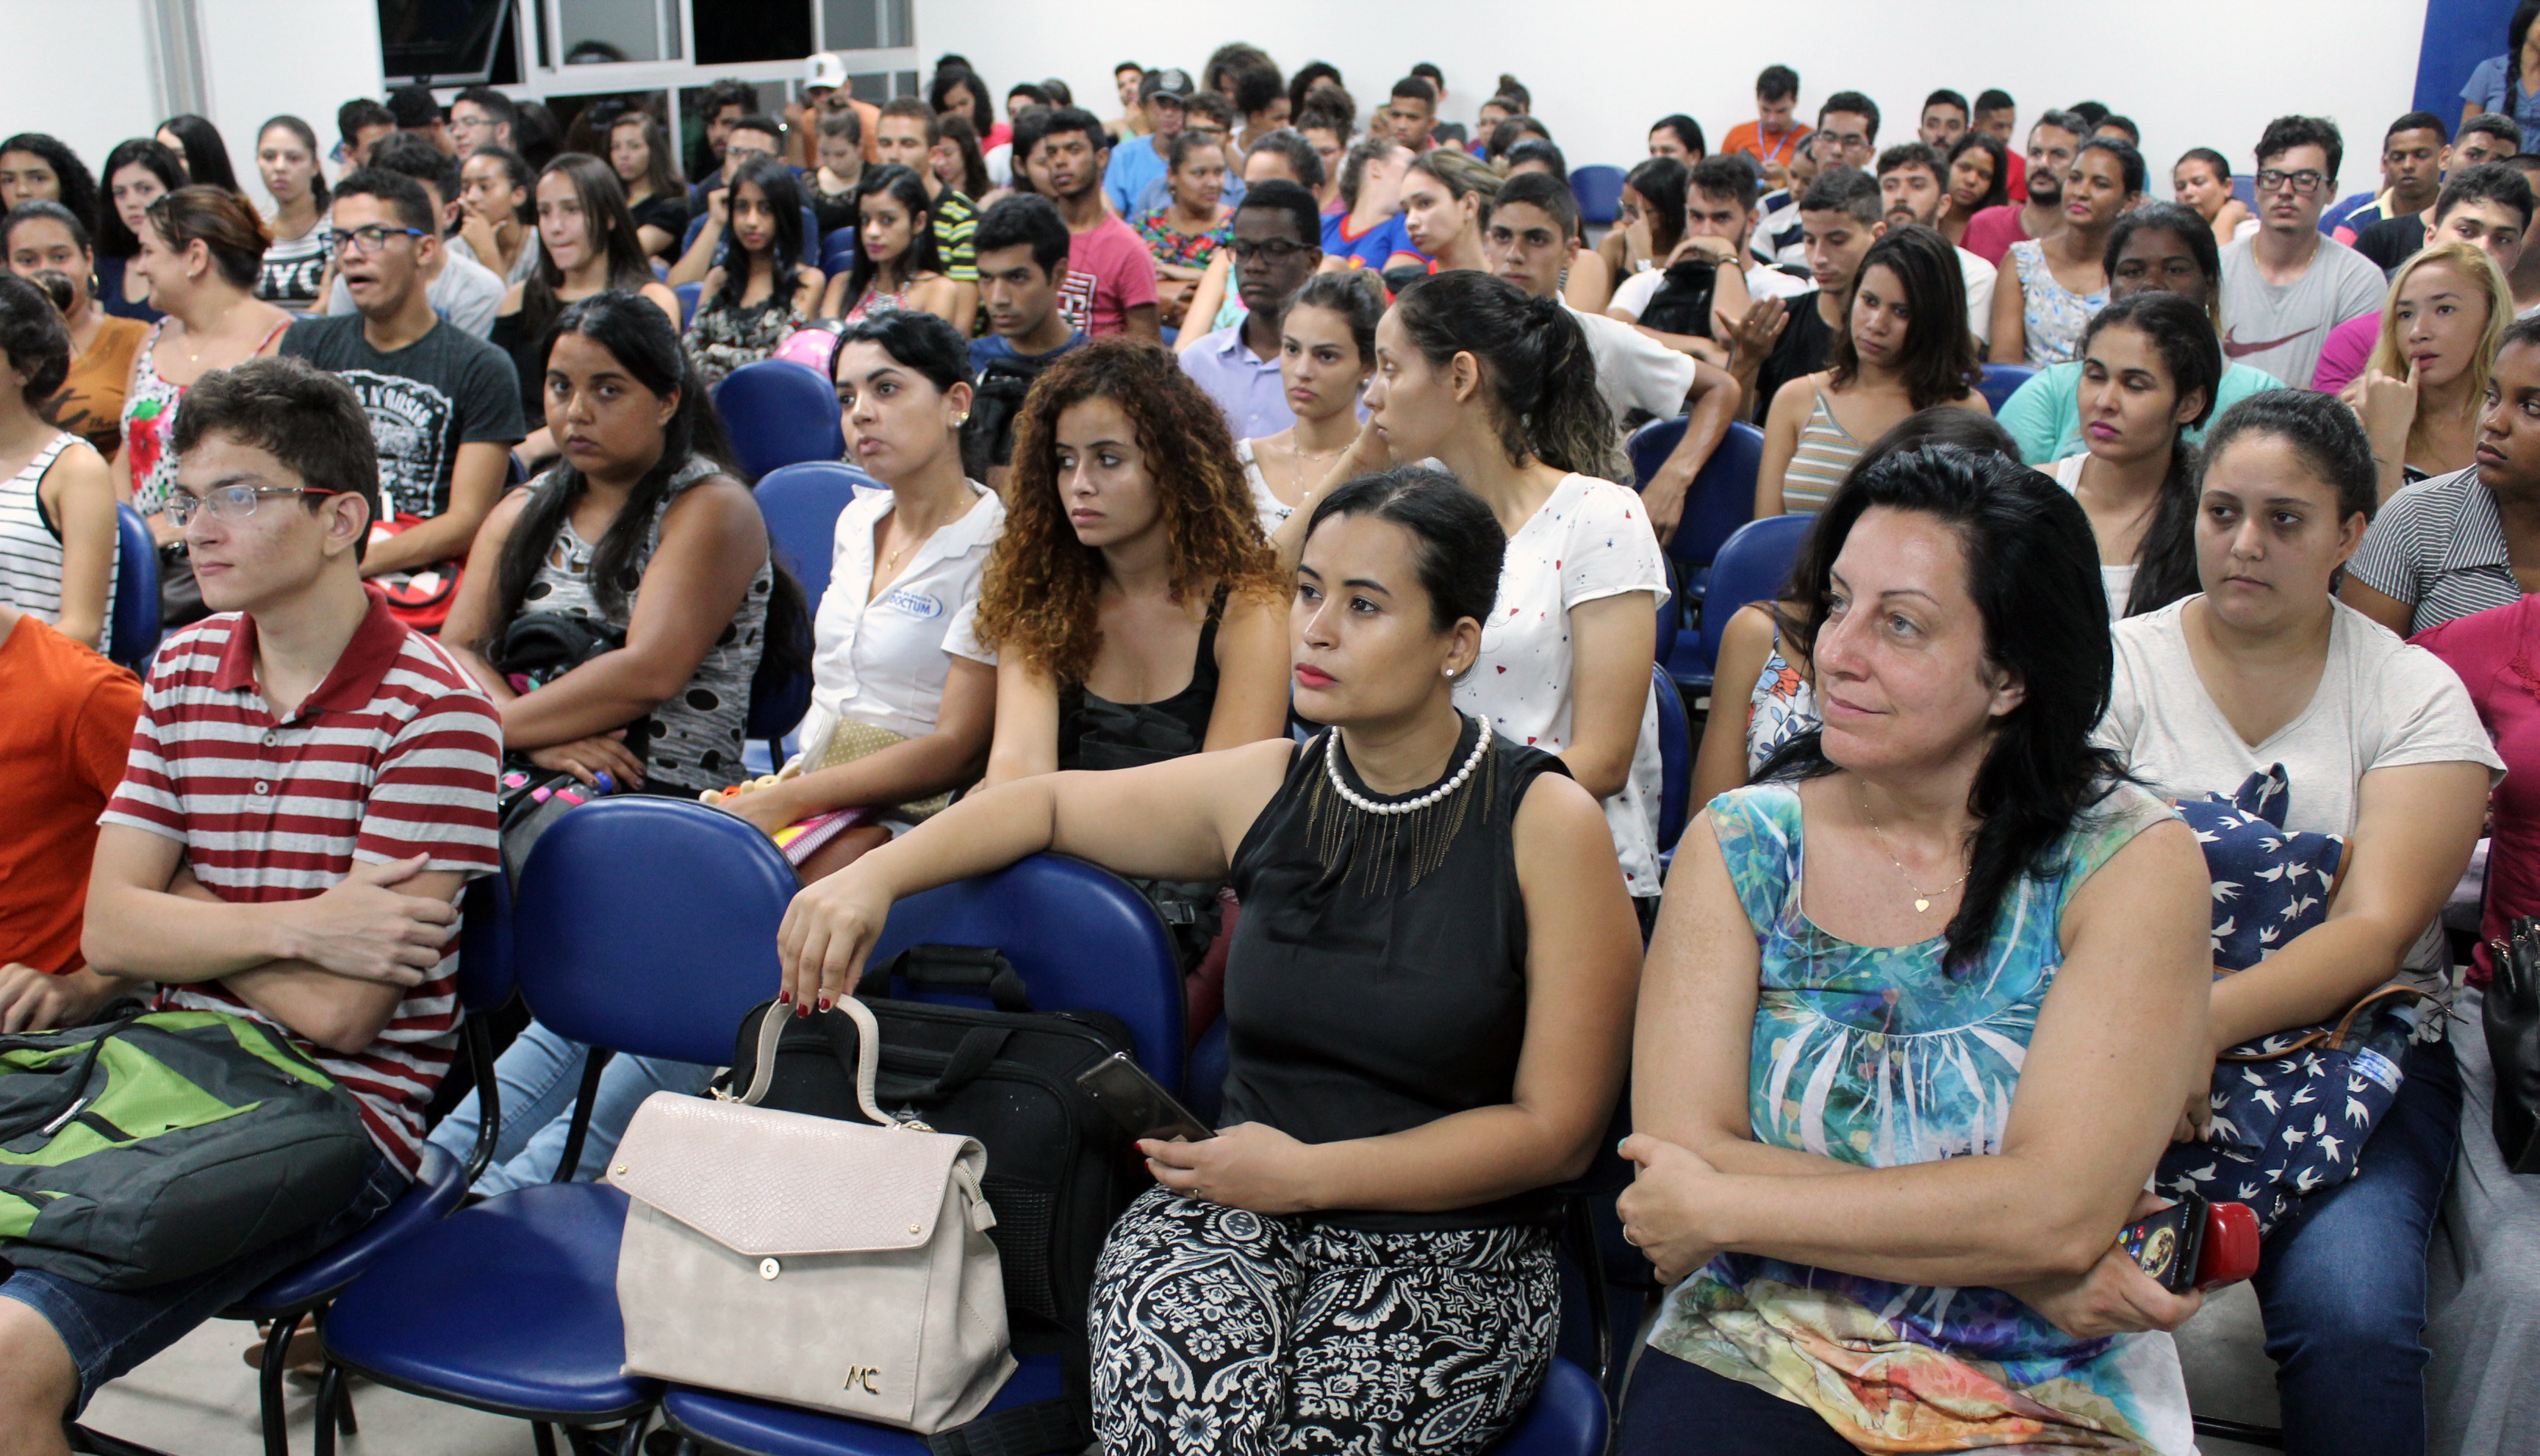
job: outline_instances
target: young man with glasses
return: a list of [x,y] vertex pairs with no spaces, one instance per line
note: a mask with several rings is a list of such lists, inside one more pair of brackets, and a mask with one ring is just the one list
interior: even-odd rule
[[520,114],[518,104],[500,91],[481,85],[461,89],[451,105],[447,127],[462,158],[485,146],[499,146],[519,151],[515,138]]
[[2387,285],[2383,272],[2350,247],[2318,232],[2321,210],[2334,198],[2343,141],[2334,123],[2321,118],[2293,115],[2269,123],[2256,150],[2255,203],[2260,230],[2222,250],[2225,362],[2243,364],[2296,384],[2312,381],[2323,345],[2338,322],[2380,310]]
[[1869,171],[1874,159],[1880,113],[1874,102],[1857,91],[1843,91],[1831,95],[1821,107],[1815,133],[1814,155],[1821,170],[1843,167]]
[[[425,263],[426,299],[434,313],[460,330],[481,339],[488,337],[508,287],[502,278],[465,253],[446,245],[434,251]],[[459,182],[459,164],[419,133],[402,133],[380,140],[373,148],[372,170],[396,173],[412,179],[422,188],[443,236],[448,235],[456,220]],[[331,316],[353,314],[357,309],[346,283],[330,264],[324,312]]]
[[448,652],[399,623],[363,586],[359,565],[377,498],[371,432],[347,386],[294,359],[262,358],[207,375],[189,389],[171,444],[181,462],[166,510],[183,528],[210,618],[175,633],[150,667],[124,772],[98,828],[82,944],[91,966],[165,1010],[229,1014],[278,1031],[352,1097],[371,1145],[352,1195],[315,1226],[202,1271],[138,1288],[99,1288],[71,1275],[22,1266],[0,1285],[0,1438],[12,1452],[67,1453],[63,1426],[97,1392],[273,1276],[361,1228],[404,1192],[418,1164],[425,1114],[455,1048],[458,898],[468,879],[499,870],[495,795],[502,728],[491,705]]
[[331,204],[330,247],[357,313],[301,320],[285,335],[280,352],[336,374],[351,385],[373,427],[383,525],[393,520],[403,528],[370,546],[361,567],[365,576],[456,569],[504,487],[511,448],[526,436],[515,370],[504,350],[443,323],[430,307],[425,284],[426,269],[441,247],[428,195],[412,178],[377,169],[353,173],[336,185]]
[[1237,295],[1248,312],[1235,324],[1206,334],[1177,354],[1182,369],[1220,405],[1236,440],[1258,439],[1292,427],[1296,422],[1281,376],[1283,306],[1316,270],[1322,259],[1320,219],[1312,194],[1297,182],[1271,179],[1249,190],[1230,220],[1232,264]]

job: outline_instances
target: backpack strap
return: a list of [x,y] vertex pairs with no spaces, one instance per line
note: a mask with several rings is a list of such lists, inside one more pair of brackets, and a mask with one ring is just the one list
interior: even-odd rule
[[926,1437],[930,1456],[1049,1456],[1086,1450],[1095,1440],[1091,1421],[1090,1352],[1083,1339],[1074,1339],[1061,1352],[1064,1394],[1057,1398],[1016,1406],[978,1418],[969,1422]]

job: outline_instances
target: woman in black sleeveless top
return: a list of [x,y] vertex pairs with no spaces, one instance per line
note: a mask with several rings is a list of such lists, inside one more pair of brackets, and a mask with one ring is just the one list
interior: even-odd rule
[[1049,849],[1137,876],[1230,875],[1245,904],[1228,970],[1228,1126],[1204,1143],[1141,1143],[1157,1182],[1114,1227],[1095,1275],[1092,1340],[1096,1431],[1106,1452],[1483,1451],[1521,1416],[1547,1370],[1559,1312],[1548,1189],[1586,1169],[1620,1086],[1638,972],[1638,929],[1599,805],[1550,755],[1507,741],[1451,706],[1454,678],[1473,664],[1498,579],[1505,534],[1479,500],[1441,472],[1409,467],[1342,485],[1315,505],[1289,615],[1298,710],[1332,728],[1305,745],[1268,741],[1113,773],[1035,776],[977,795],[796,897],[780,936],[785,997],[825,1005],[852,990],[893,900]]
[[1060,359],[1041,375],[1018,417],[1007,524],[985,571],[977,622],[979,640],[999,654],[997,723],[985,780],[991,786],[1057,770],[1122,768],[1281,735],[1287,721],[1284,587],[1261,532],[1221,411],[1163,348],[1133,340],[1101,340]]

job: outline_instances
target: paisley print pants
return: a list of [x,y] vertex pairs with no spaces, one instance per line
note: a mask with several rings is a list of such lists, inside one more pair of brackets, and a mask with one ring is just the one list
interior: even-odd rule
[[1560,1291],[1550,1230],[1523,1226],[1435,1232],[1376,1233],[1228,1208],[1152,1188],[1127,1210],[1109,1236],[1095,1272],[1091,1318],[1094,1424],[1108,1456],[1263,1456],[1272,1452],[1450,1456],[1483,1451],[1521,1417],[1546,1375],[1557,1333]]

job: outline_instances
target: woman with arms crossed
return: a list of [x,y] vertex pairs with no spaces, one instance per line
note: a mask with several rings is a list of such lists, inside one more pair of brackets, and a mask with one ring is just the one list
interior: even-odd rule
[[1548,1368],[1558,1304],[1548,1190],[1586,1169],[1618,1086],[1636,974],[1637,935],[1599,809],[1550,754],[1516,743],[1454,706],[1455,679],[1476,668],[1504,535],[1480,499],[1434,471],[1413,467],[1351,481],[1316,503],[1287,623],[1299,710],[1330,728],[1305,746],[1280,739],[1113,773],[1043,775],[979,794],[797,897],[780,932],[785,1000],[825,1007],[852,991],[894,900],[1047,850],[1079,855],[1130,875],[1231,880],[1245,905],[1229,956],[1227,1127],[1203,1143],[1141,1143],[1157,1181],[1114,1226],[1094,1276],[1092,1395],[1102,1449],[1131,1456],[1325,1449],[1480,1453],[1522,1415]]

